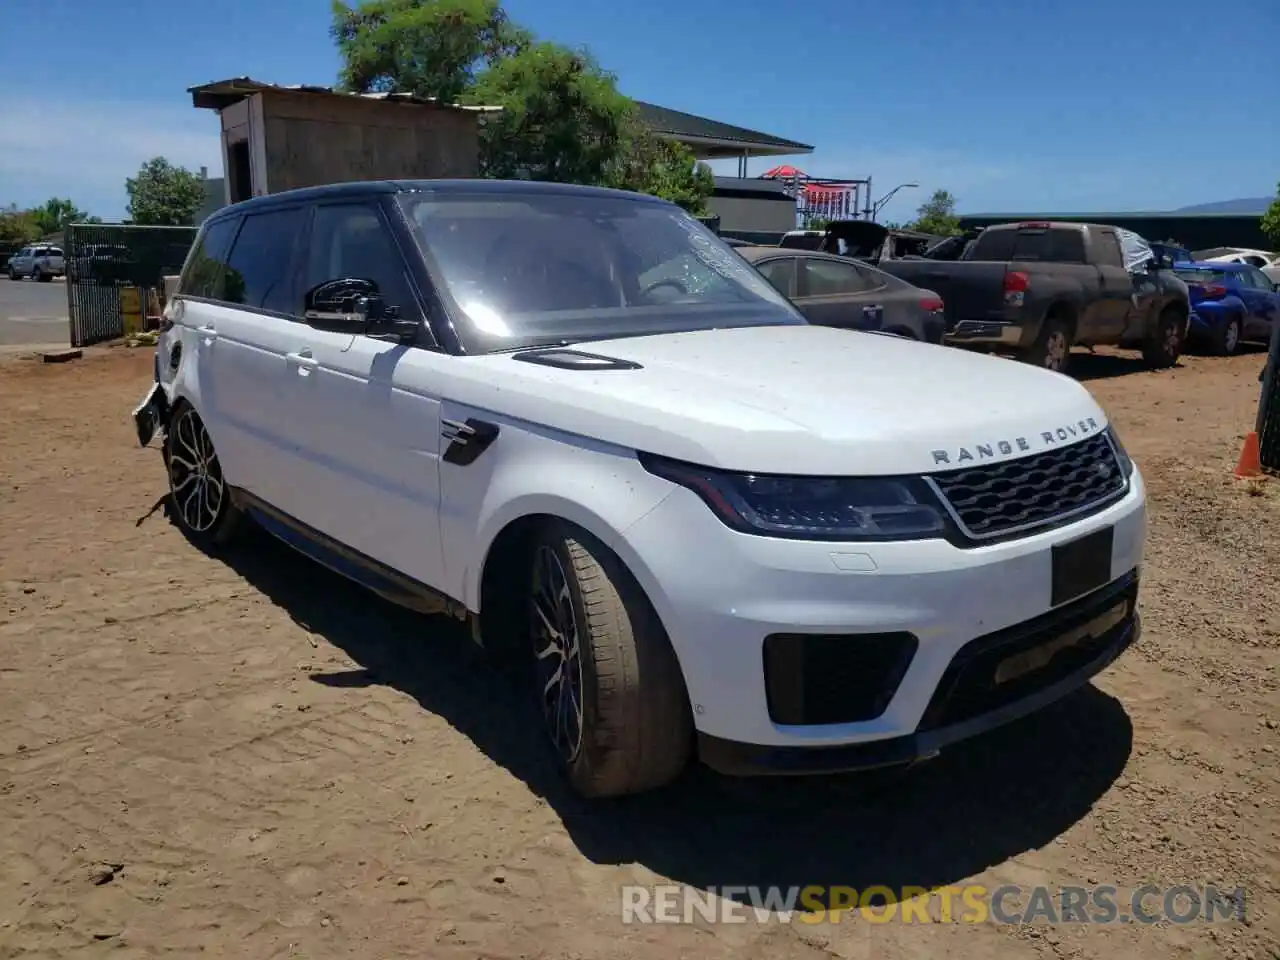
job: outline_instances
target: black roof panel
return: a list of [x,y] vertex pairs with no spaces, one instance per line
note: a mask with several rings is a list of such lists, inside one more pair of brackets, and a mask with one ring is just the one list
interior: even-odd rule
[[593,196],[665,204],[665,200],[649,195],[600,187],[539,181],[474,179],[422,180],[397,180],[355,181],[295,189],[259,197],[222,207],[209,217],[209,221],[292,203],[367,197],[396,193],[432,193],[436,194],[479,193],[496,196],[538,194],[543,195]]

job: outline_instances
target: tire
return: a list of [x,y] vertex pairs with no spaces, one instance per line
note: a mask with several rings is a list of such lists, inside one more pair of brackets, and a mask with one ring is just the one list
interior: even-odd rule
[[1175,366],[1182,352],[1185,340],[1185,316],[1172,308],[1165,308],[1158,317],[1153,332],[1143,347],[1143,357],[1147,365],[1155,369],[1166,369]]
[[594,537],[568,523],[550,522],[531,538],[528,607],[533,662],[534,690],[551,745],[570,784],[584,797],[620,796],[658,788],[674,780],[687,765],[692,752],[693,732],[688,697],[673,649],[649,601],[619,559]]
[[234,504],[214,448],[202,421],[195,409],[185,402],[179,402],[173,411],[166,430],[163,453],[170,488],[169,501],[171,517],[185,536],[198,545],[210,548],[230,542],[240,525],[242,513]]
[[1237,316],[1232,316],[1219,328],[1214,331],[1210,345],[1213,354],[1219,356],[1231,356],[1237,353],[1240,345],[1243,326],[1241,318]]
[[1059,315],[1051,314],[1043,322],[1035,343],[1020,356],[1025,362],[1059,373],[1065,373],[1070,365],[1070,353],[1074,332],[1071,323]]

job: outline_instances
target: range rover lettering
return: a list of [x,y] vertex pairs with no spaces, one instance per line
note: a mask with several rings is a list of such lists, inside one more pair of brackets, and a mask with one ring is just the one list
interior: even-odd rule
[[204,223],[166,313],[155,359],[155,381],[133,413],[142,446],[160,434],[173,518],[188,538],[216,548],[248,517],[301,552],[409,608],[466,619],[484,648],[524,664],[553,751],[575,789],[590,797],[631,793],[669,783],[695,757],[725,774],[797,774],[909,765],[955,742],[1034,711],[1088,682],[1139,636],[1137,596],[1145,533],[1144,481],[1103,412],[1082,384],[1055,372],[907,339],[812,325],[740,256],[680,208],[652,197],[570,185],[461,180],[340,184],[257,198],[219,210]]

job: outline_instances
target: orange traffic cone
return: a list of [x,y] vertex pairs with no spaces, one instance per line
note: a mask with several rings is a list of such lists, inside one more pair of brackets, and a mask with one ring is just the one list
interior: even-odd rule
[[1259,439],[1256,432],[1251,431],[1246,435],[1241,453],[1235,471],[1235,477],[1240,478],[1255,478],[1263,475],[1260,459]]

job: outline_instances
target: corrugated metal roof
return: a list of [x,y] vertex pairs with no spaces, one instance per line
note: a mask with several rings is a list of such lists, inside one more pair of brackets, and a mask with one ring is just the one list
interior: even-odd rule
[[407,93],[350,93],[323,86],[300,84],[288,85],[274,84],[247,77],[238,77],[207,83],[189,88],[195,108],[222,110],[258,92],[271,91],[358,98],[427,106],[476,113],[487,113],[500,112],[502,108],[497,106],[477,106],[442,103],[434,98],[425,98]]
[[641,118],[656,133],[668,135],[674,139],[689,138],[718,141],[747,148],[769,148],[775,151],[785,149],[796,154],[813,152],[813,146],[753,130],[666,108],[642,101],[635,101]]

